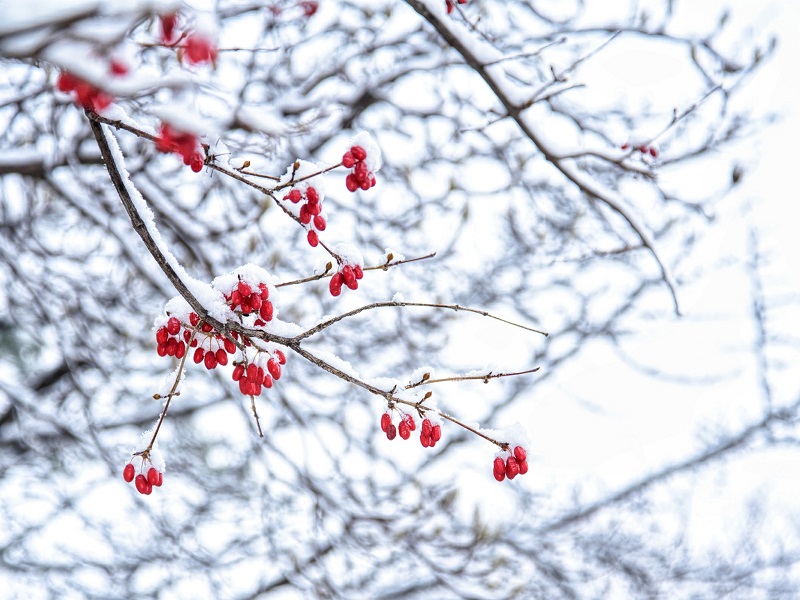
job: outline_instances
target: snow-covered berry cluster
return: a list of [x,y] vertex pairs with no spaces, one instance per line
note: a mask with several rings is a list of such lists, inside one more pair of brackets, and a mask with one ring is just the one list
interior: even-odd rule
[[156,147],[159,152],[166,153],[175,153],[180,155],[183,159],[184,164],[190,166],[193,172],[200,172],[204,165],[205,161],[203,148],[196,134],[181,131],[167,123],[162,123],[158,137],[156,141]]
[[225,294],[226,301],[232,311],[238,311],[245,316],[252,314],[257,314],[264,323],[271,321],[274,315],[274,307],[272,303],[269,299],[269,288],[267,284],[261,281],[254,290],[246,281],[239,280],[235,288]]
[[433,448],[441,438],[442,434],[441,425],[437,423],[435,424],[428,418],[426,418],[422,421],[420,435],[420,442],[423,447],[428,448]]
[[396,427],[393,423],[391,413],[387,411],[381,417],[380,425],[382,430],[386,435],[388,440],[393,440],[399,434],[403,440],[408,440],[412,431],[416,431],[416,424],[412,415],[404,412],[399,423]]
[[361,132],[353,139],[350,149],[344,153],[341,163],[346,168],[351,170],[345,181],[347,189],[352,193],[358,189],[367,190],[376,185],[375,173],[380,169],[382,162],[380,150],[367,132]]
[[[454,0],[446,0],[446,6],[447,14],[451,14],[454,9],[455,4]],[[467,0],[458,0],[456,1],[460,4],[466,4]]]
[[281,376],[281,366],[286,364],[286,356],[280,349],[273,352],[260,352],[247,364],[241,362],[236,365],[232,374],[232,379],[238,383],[240,392],[244,395],[260,396],[263,388],[272,388],[273,380],[277,381]]
[[345,286],[352,290],[358,289],[358,280],[363,279],[363,270],[361,266],[357,264],[353,266],[346,264],[342,264],[339,268],[332,276],[329,283],[329,290],[332,296],[340,296],[343,286]]
[[75,103],[85,109],[91,110],[99,113],[106,109],[111,103],[113,99],[110,95],[71,73],[65,72],[61,72],[56,83],[56,88],[60,91],[71,95]]
[[312,247],[316,247],[319,242],[318,232],[324,231],[327,226],[326,220],[322,214],[322,197],[315,186],[307,185],[304,192],[295,186],[282,199],[299,205],[299,210],[298,217],[300,221],[307,229],[307,238],[308,242]]
[[[139,470],[140,471],[137,475],[135,465],[131,462],[127,463],[123,470],[123,479],[128,483],[133,482],[138,492],[143,495],[150,495],[155,487],[161,487],[163,483],[163,472],[159,470],[148,461],[142,458]],[[145,472],[146,465],[148,466]]]
[[[654,146],[642,144],[634,149],[639,151],[643,155],[649,155],[654,158],[657,158],[659,155],[659,150]],[[630,150],[631,146],[628,142],[622,144],[620,148],[625,151]]]
[[217,57],[217,48],[211,36],[205,32],[199,31],[191,33],[187,36],[183,46],[179,51],[179,60],[186,59],[187,62],[194,65],[198,64],[209,63],[215,64]]
[[512,452],[506,451],[502,451],[495,457],[493,465],[493,474],[496,480],[502,482],[506,477],[510,480],[514,479],[517,475],[525,475],[528,471],[527,454],[525,450],[522,446],[515,446]]

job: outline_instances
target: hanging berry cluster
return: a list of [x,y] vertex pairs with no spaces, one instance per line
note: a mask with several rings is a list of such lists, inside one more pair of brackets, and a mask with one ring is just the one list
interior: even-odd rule
[[375,173],[380,169],[382,163],[381,152],[368,133],[362,132],[355,137],[349,150],[344,153],[341,163],[344,167],[351,170],[345,181],[347,189],[352,193],[359,189],[367,190],[376,185]]
[[203,148],[196,134],[181,131],[167,123],[162,123],[158,137],[156,141],[156,148],[159,152],[166,153],[175,153],[181,156],[185,165],[191,166],[192,171],[197,172],[201,171],[205,163],[204,152]]
[[289,201],[300,206],[298,216],[300,223],[307,228],[307,241],[312,247],[316,247],[319,242],[318,232],[325,231],[327,224],[325,219],[322,213],[322,202],[323,198],[314,186],[307,185],[304,192],[297,188],[292,188],[287,195],[283,196],[283,201]]
[[502,452],[494,459],[493,468],[493,474],[496,480],[502,482],[506,477],[510,480],[514,479],[517,475],[525,475],[528,471],[527,454],[525,450],[522,446],[515,446],[513,452],[507,451]]
[[[385,433],[388,440],[394,440],[398,434],[404,440],[408,440],[412,432],[416,430],[416,423],[412,415],[408,413],[402,413],[400,421],[397,426],[393,423],[391,411],[387,411],[382,414],[380,422],[381,430]],[[423,447],[428,448],[433,448],[441,438],[442,434],[441,426],[439,423],[433,424],[429,418],[423,418],[420,430],[420,442]]]
[[139,456],[137,461],[140,465],[138,475],[136,472],[136,468],[132,461],[127,463],[123,470],[123,479],[128,483],[133,482],[138,492],[143,495],[150,495],[155,487],[161,487],[163,483],[163,472],[152,465],[148,459]]

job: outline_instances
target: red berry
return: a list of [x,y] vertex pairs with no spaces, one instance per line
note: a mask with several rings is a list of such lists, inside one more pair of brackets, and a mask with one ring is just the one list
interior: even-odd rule
[[224,347],[226,352],[230,353],[231,354],[235,353],[236,349],[236,347],[232,340],[225,338],[223,342]]
[[643,145],[638,148],[638,150],[643,154],[644,154],[648,152],[648,147],[645,145]]
[[288,198],[291,202],[296,203],[297,203],[301,200],[302,196],[301,192],[300,191],[296,189],[292,189],[288,194]]
[[195,351],[193,357],[194,362],[197,364],[203,362],[205,355],[205,350],[202,348],[198,347]]
[[325,231],[327,224],[325,219],[318,213],[313,220],[315,228],[319,231]]
[[207,62],[213,62],[216,58],[217,51],[212,42],[206,36],[199,33],[193,33],[186,38],[185,45],[185,55],[188,61],[192,64],[197,64]]
[[238,381],[240,393],[244,395],[249,395],[249,379],[245,377],[241,377]]
[[177,12],[160,16],[161,28],[161,40],[163,44],[169,44],[172,40],[178,17]]
[[398,432],[401,438],[405,440],[408,440],[410,436],[410,429],[406,421],[402,421],[398,426]]
[[59,91],[66,93],[75,90],[78,84],[79,80],[71,74],[65,72],[61,72],[57,80],[56,86]]
[[525,461],[527,456],[525,451],[523,447],[519,446],[517,446],[516,448],[515,446],[513,453],[518,462],[520,462]]
[[658,156],[658,151],[656,148],[652,147],[650,147],[649,150],[650,155],[655,158]]
[[407,414],[403,416],[403,421],[406,422],[408,426],[410,431],[415,431],[416,427],[416,425],[412,415],[408,414]]
[[304,0],[299,3],[299,6],[303,9],[305,17],[311,17],[317,12],[318,8],[318,2],[313,0]]
[[205,353],[204,362],[205,367],[209,370],[213,369],[217,366],[217,362],[216,357],[214,352],[209,350],[209,351]]
[[243,281],[239,281],[237,286],[237,290],[242,297],[249,297],[252,292],[251,287],[247,283]]
[[157,345],[157,354],[162,357],[166,356],[167,354],[167,348],[166,344],[161,344]]
[[395,425],[394,424],[390,424],[386,432],[387,437],[390,441],[394,439],[396,439],[395,438],[397,434],[397,429]]
[[232,375],[233,381],[240,381],[244,373],[245,369],[243,364],[237,364],[234,368]]
[[520,470],[519,465],[517,461],[514,457],[508,457],[506,464],[506,475],[510,480],[514,478],[518,475]]
[[299,213],[299,219],[301,223],[305,225],[310,223],[312,216],[310,213],[306,204],[301,206]]
[[273,386],[273,382],[272,378],[268,375],[265,375],[263,379],[263,386],[266,388],[270,388]]
[[141,473],[136,476],[135,480],[135,484],[137,491],[141,494],[147,494],[147,490],[148,482],[145,476]]
[[424,448],[431,447],[432,445],[432,441],[430,437],[431,436],[420,435],[420,440],[421,444]]
[[354,158],[358,161],[362,161],[366,159],[367,155],[366,151],[360,146],[354,146],[350,148],[350,152]]
[[307,241],[311,247],[317,247],[319,243],[319,238],[317,232],[313,230],[309,230],[307,234]]
[[198,326],[199,321],[199,317],[196,313],[192,312],[189,316],[190,324],[194,327]]
[[505,472],[503,471],[494,471],[493,474],[495,478],[498,482],[502,482],[505,478]]
[[123,76],[127,74],[129,70],[128,66],[122,61],[118,59],[111,59],[109,67],[110,67],[110,73],[115,76]]
[[351,192],[355,192],[359,187],[358,181],[353,173],[347,175],[345,183],[346,183],[346,188]]
[[283,351],[279,350],[275,350],[274,354],[277,358],[279,364],[284,365],[286,364],[286,357]]
[[147,481],[152,485],[156,485],[158,481],[158,474],[159,474],[158,470],[152,467],[148,470],[147,477]]
[[381,429],[383,432],[387,432],[391,423],[391,417],[389,413],[382,413],[381,420]]
[[337,272],[331,278],[329,285],[329,290],[332,296],[336,297],[340,295],[342,287],[343,279],[341,273]]
[[162,345],[166,343],[169,338],[169,334],[166,327],[162,327],[157,330],[156,335],[156,340],[158,345]]
[[219,348],[215,354],[216,361],[219,365],[223,366],[227,365],[228,361],[228,356],[223,348]]
[[355,159],[353,155],[350,151],[344,153],[341,161],[343,166],[348,169],[353,167],[355,163]]
[[360,265],[356,265],[353,269],[354,274],[357,280],[358,280],[362,279],[364,274],[363,271],[362,267]]
[[630,144],[629,143],[625,143],[621,145],[621,150],[627,150],[630,148]]
[[175,316],[169,318],[166,328],[167,332],[171,335],[177,335],[179,332],[181,327],[180,322]]
[[274,312],[273,304],[269,301],[263,301],[259,314],[263,320],[268,322],[272,320]]
[[269,291],[268,287],[265,283],[261,282],[263,283],[259,283],[259,288],[260,294],[262,301],[267,300],[269,297]]
[[177,349],[177,342],[176,338],[170,338],[165,345],[166,354],[170,356],[175,356]]
[[309,186],[306,192],[306,196],[310,204],[318,204],[320,199],[317,190],[313,187]]
[[191,170],[196,173],[201,172],[205,163],[204,159],[201,153],[195,151],[191,156],[189,163]]
[[204,333],[210,333],[213,329],[211,325],[205,322],[203,322],[201,326],[201,331]]
[[163,483],[163,473],[159,471],[158,474],[158,478],[157,482],[153,484],[153,485],[157,487],[161,487]]
[[496,473],[500,472],[504,474],[506,469],[506,465],[504,460],[500,457],[496,457],[494,460],[493,467],[494,472]]
[[437,425],[433,426],[431,432],[431,437],[434,442],[438,442],[441,438],[442,433],[441,432],[441,426],[437,424]]
[[267,369],[272,377],[276,380],[279,380],[281,375],[281,368],[277,360],[270,358],[267,362]]
[[179,341],[177,345],[175,353],[175,357],[178,359],[182,359],[184,357],[186,350],[186,345],[183,341]]
[[432,434],[432,425],[429,419],[425,418],[422,422],[421,431],[421,436],[430,437]]
[[134,478],[135,469],[133,464],[129,463],[124,467],[123,473],[123,477],[126,482],[130,483]]
[[528,471],[528,464],[526,460],[522,460],[524,461],[518,461],[519,465],[519,474],[523,475],[527,473]]
[[353,270],[351,266],[345,265],[342,269],[341,273],[344,283],[350,288],[356,280],[356,278]]

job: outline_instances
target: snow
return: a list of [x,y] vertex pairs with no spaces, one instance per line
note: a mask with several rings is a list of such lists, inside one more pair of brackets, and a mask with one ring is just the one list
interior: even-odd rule
[[352,267],[359,266],[363,267],[364,263],[363,256],[356,246],[350,243],[339,243],[332,246],[333,251],[342,259],[341,267],[348,265]]
[[367,156],[364,161],[369,171],[376,174],[380,169],[382,165],[382,155],[379,147],[370,134],[365,131],[361,131],[352,138],[351,142],[351,146],[359,146],[365,150]]

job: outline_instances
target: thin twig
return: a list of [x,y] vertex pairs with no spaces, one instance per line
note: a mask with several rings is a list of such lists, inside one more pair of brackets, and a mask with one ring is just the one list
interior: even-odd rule
[[458,376],[443,378],[432,379],[423,377],[420,381],[405,386],[404,389],[411,389],[419,386],[433,383],[461,381],[478,380],[488,383],[492,379],[506,377],[516,376],[534,373],[540,370],[540,366],[526,371],[507,373],[494,373],[490,372],[484,375],[466,376]]
[[344,319],[372,309],[388,307],[419,307],[449,309],[456,311],[465,311],[483,316],[529,331],[546,336],[550,335],[546,332],[533,328],[493,315],[486,311],[465,307],[455,304],[421,303],[416,302],[394,301],[386,301],[369,304],[342,314],[325,321],[298,335],[293,339],[300,341],[311,336]]

